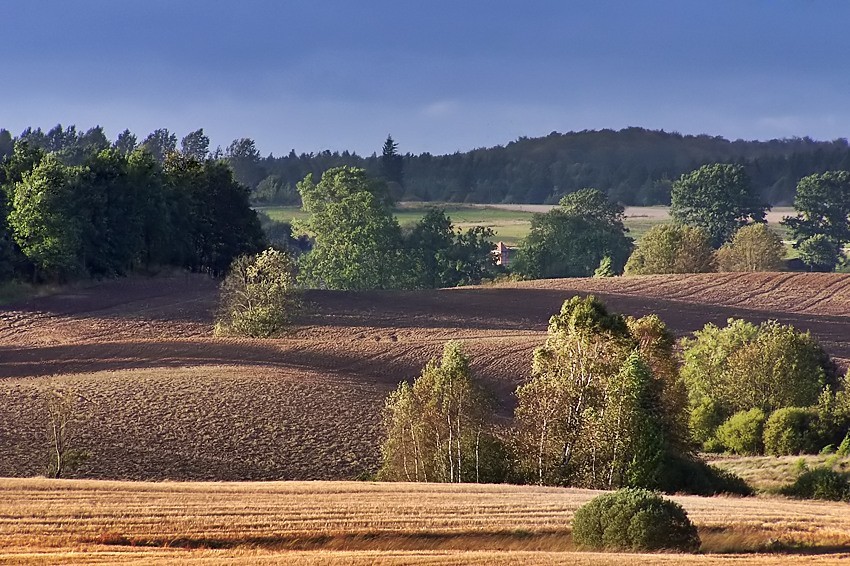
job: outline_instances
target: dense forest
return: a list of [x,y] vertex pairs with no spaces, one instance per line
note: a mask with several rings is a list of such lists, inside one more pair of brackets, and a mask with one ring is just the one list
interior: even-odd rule
[[[540,138],[522,138],[501,146],[445,155],[399,153],[405,143],[387,140],[382,149],[376,139],[376,153],[364,157],[348,151],[309,153],[264,156],[251,138],[236,139],[227,148],[210,151],[209,140],[200,129],[185,136],[178,147],[177,136],[162,128],[140,141],[126,129],[112,145],[123,152],[142,144],[161,160],[171,150],[202,159],[208,156],[224,158],[230,163],[238,181],[250,188],[254,204],[299,204],[296,184],[310,173],[318,179],[325,170],[344,165],[355,166],[390,181],[396,200],[496,203],[555,203],[564,195],[588,186],[606,191],[611,199],[627,205],[669,204],[671,184],[680,176],[704,164],[721,162],[742,164],[763,200],[772,205],[791,205],[799,178],[828,170],[850,170],[850,148],[846,139],[815,141],[807,137],[761,141],[727,140],[719,136],[681,134],[635,128],[619,130],[609,130],[556,133]],[[46,132],[29,128],[19,135],[32,146],[62,153],[69,164],[78,164],[92,147],[106,147],[110,145],[100,127],[79,133],[74,127],[57,126]],[[0,129],[0,156],[12,154],[13,135]]]
[[[585,187],[598,188],[608,193],[609,197],[626,205],[646,205],[669,204],[672,181],[704,164],[721,162],[742,164],[763,200],[772,205],[790,205],[793,201],[797,181],[806,175],[850,168],[850,148],[846,139],[824,142],[803,138],[762,141],[733,141],[706,135],[690,136],[638,128],[610,130],[557,133],[541,138],[521,138],[506,145],[438,156],[427,153],[401,155],[403,166],[397,197],[402,200],[490,203],[555,203],[563,196]],[[310,172],[317,176],[329,168],[344,165],[355,165],[391,181],[384,165],[386,151],[363,157],[347,152],[326,152],[298,155],[293,151],[285,157],[259,157],[241,172],[237,167],[237,178],[254,187],[254,200],[285,204],[296,199],[295,184]]]
[[257,215],[250,207],[248,189],[236,181],[227,162],[185,152],[156,152],[152,141],[139,147],[125,134],[114,144],[109,143],[99,128],[79,135],[72,129],[57,129],[63,137],[45,138],[51,145],[31,143],[28,136],[9,145],[9,135],[0,135],[4,153],[0,170],[0,280],[18,279],[36,282],[62,282],[77,278],[115,276],[141,270],[148,271],[171,266],[216,274],[223,273],[237,255],[257,252],[267,244]]

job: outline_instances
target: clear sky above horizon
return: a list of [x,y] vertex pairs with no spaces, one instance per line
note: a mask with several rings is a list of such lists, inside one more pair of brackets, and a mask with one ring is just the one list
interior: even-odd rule
[[141,137],[163,126],[179,137],[202,126],[215,144],[224,147],[235,137],[252,137],[263,154],[347,149],[371,155],[391,132],[403,152],[441,154],[506,143],[521,136],[542,136],[550,132],[634,126],[747,140],[805,136],[826,140],[850,136],[850,43],[846,29],[850,19],[850,1],[765,0],[543,1],[318,2],[155,0],[134,3],[111,0],[32,0],[10,2],[0,20],[4,48],[0,94],[0,125],[16,135],[27,126],[49,128],[58,123],[86,128],[100,124],[111,139],[126,127]]

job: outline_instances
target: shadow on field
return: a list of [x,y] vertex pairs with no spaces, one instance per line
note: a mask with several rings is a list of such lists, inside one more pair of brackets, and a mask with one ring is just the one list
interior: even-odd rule
[[[300,344],[287,341],[270,341],[266,344],[260,344],[255,341],[211,340],[114,342],[90,343],[24,348],[0,347],[0,378],[36,377],[61,374],[149,368],[231,365],[297,369],[370,376],[374,378],[391,377],[398,382],[401,371],[418,373],[422,364],[415,361],[420,355],[402,356],[417,348],[409,346],[402,352],[397,352],[389,344],[366,353],[361,350],[337,351],[322,349],[319,343],[314,349],[308,344]],[[418,345],[426,359],[439,351],[439,344]]]

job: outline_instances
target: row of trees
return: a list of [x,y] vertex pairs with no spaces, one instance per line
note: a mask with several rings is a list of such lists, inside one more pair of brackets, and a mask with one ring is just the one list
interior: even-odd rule
[[350,151],[297,154],[294,150],[284,156],[257,157],[251,165],[254,179],[263,179],[250,185],[259,202],[292,203],[298,181],[310,173],[318,178],[328,169],[341,166],[355,166],[392,183],[397,198],[408,200],[489,203],[555,203],[565,195],[585,187],[598,187],[616,201],[629,205],[661,205],[670,203],[672,182],[683,174],[704,164],[726,162],[743,165],[761,199],[775,205],[790,204],[794,198],[795,180],[807,175],[835,169],[850,169],[850,150],[845,139],[823,142],[797,138],[764,142],[731,141],[706,135],[688,136],[639,128],[628,128],[620,131],[609,130],[556,133],[540,138],[521,138],[506,145],[445,155],[419,154],[399,154],[395,140],[371,156],[360,156]]
[[[782,267],[785,249],[781,238],[764,224],[768,206],[759,200],[743,166],[731,164],[710,164],[684,175],[672,185],[671,213],[674,223],[654,226],[641,240],[636,250],[623,221],[623,207],[610,201],[607,194],[595,189],[582,189],[566,196],[548,213],[534,216],[529,234],[517,254],[513,269],[526,278],[567,277],[598,275],[634,274],[693,273],[717,271],[776,271]],[[850,172],[830,171],[802,178],[799,183],[795,203],[797,215],[783,220],[802,261],[812,270],[832,271],[843,258],[843,247],[850,242]]]
[[309,218],[295,225],[297,231],[308,234],[314,242],[312,250],[299,259],[299,277],[304,286],[339,289],[378,289],[453,286],[478,283],[496,275],[497,268],[493,254],[492,231],[481,227],[470,228],[465,231],[455,230],[450,220],[441,209],[433,209],[407,232],[403,232],[392,212],[392,200],[387,183],[369,176],[363,169],[340,167],[326,171],[317,184],[309,175],[297,185]]
[[531,377],[517,388],[514,420],[509,426],[495,424],[493,399],[471,373],[470,360],[458,343],[447,343],[441,361],[431,361],[412,384],[403,381],[387,400],[381,478],[402,481],[506,481],[609,489],[624,486],[704,493],[747,490],[740,481],[709,468],[695,456],[695,450],[717,440],[740,415],[753,410],[777,416],[772,433],[793,454],[813,449],[789,440],[801,433],[793,407],[823,406],[825,442],[841,442],[850,427],[850,405],[844,384],[831,360],[810,336],[771,321],[759,326],[732,320],[724,330],[711,325],[683,342],[682,360],[677,357],[674,338],[657,315],[635,318],[609,313],[597,299],[575,297],[565,302],[560,312],[551,318],[546,343],[534,352]]
[[[298,204],[297,183],[309,174],[318,178],[329,169],[342,166],[359,167],[391,183],[395,197],[411,200],[491,203],[500,202],[555,203],[565,195],[585,187],[597,187],[610,195],[611,199],[629,205],[670,204],[672,180],[704,164],[723,162],[743,165],[761,200],[775,205],[792,203],[797,178],[832,170],[850,170],[850,149],[845,139],[823,142],[797,138],[762,142],[724,139],[705,135],[691,136],[632,127],[618,131],[609,130],[556,133],[540,138],[522,138],[502,146],[440,156],[399,154],[398,145],[390,136],[379,153],[363,157],[349,151],[309,153],[262,156],[251,138],[238,138],[225,149],[217,148],[210,155],[228,158],[239,181],[249,187],[255,203]],[[83,132],[59,125],[47,131],[28,128],[19,136],[48,151],[62,151],[73,157],[91,153],[87,148],[105,149],[109,144],[100,127]],[[178,137],[166,129],[159,129],[140,140],[126,129],[113,144],[126,154],[141,143],[160,159],[178,148]],[[209,139],[200,129],[180,139],[179,151],[202,160],[210,154]],[[11,153],[12,135],[0,129],[0,155]]]
[[4,159],[0,173],[0,278],[16,277],[38,281],[60,281],[79,276],[101,277],[125,274],[141,268],[170,265],[223,274],[235,257],[263,249],[264,238],[257,216],[250,208],[246,189],[237,183],[225,162],[208,159],[204,161],[173,152],[161,163],[145,147],[126,154],[115,148],[101,149],[83,156],[78,164],[69,163],[62,152],[49,152],[18,139],[11,155]]

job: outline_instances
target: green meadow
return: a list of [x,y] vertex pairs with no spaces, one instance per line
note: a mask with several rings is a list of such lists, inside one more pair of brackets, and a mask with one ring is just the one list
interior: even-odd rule
[[[436,206],[443,208],[456,227],[464,229],[474,226],[490,227],[495,233],[494,241],[502,241],[509,245],[516,245],[528,234],[533,215],[548,208],[541,205],[481,205],[459,204],[403,204],[396,208],[394,213],[402,227],[412,226],[424,215],[429,208]],[[669,211],[667,207],[627,207],[625,223],[632,237],[638,240],[654,225],[669,221]],[[297,207],[260,207],[256,209],[267,214],[274,220],[282,222],[290,222],[307,217],[307,213]],[[771,226],[783,239],[787,239],[787,230],[778,224],[782,216],[794,213],[792,208],[777,208],[769,213],[768,220]]]

